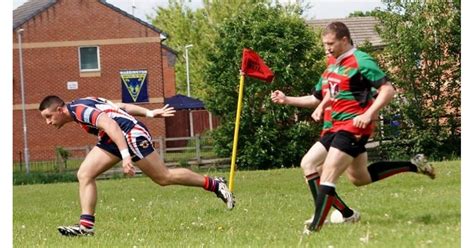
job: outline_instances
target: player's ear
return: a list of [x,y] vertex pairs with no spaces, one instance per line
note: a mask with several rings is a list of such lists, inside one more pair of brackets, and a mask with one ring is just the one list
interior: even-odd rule
[[343,36],[342,39],[344,42],[350,43],[349,38],[347,36]]

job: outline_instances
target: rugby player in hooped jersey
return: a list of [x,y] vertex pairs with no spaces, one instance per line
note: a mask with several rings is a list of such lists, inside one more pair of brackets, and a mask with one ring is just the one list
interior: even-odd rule
[[[323,128],[320,135],[320,141],[316,142],[307,152],[302,159],[300,165],[314,201],[315,207],[318,193],[318,189],[320,181],[321,166],[326,156],[329,147],[325,147],[321,144],[325,144],[324,140],[331,136],[329,132],[332,125],[331,118],[331,109],[329,105],[324,111],[324,119]],[[320,106],[320,104],[324,96],[328,91],[328,83],[321,78],[312,89],[312,95],[301,96],[297,97],[291,96],[287,96],[282,91],[278,90],[273,91],[271,95],[271,99],[274,103],[315,109]],[[348,207],[341,197],[336,194],[332,206],[341,212],[345,223],[350,222],[357,222],[360,218],[360,214],[355,210]],[[311,224],[313,217],[305,221],[305,226]],[[328,59],[329,60],[333,59],[329,54]]]
[[97,196],[96,178],[121,160],[124,173],[131,176],[135,174],[134,163],[139,168],[156,183],[162,186],[173,185],[179,185],[201,187],[208,191],[214,192],[216,196],[224,201],[229,209],[234,208],[234,201],[232,193],[228,190],[225,180],[221,178],[213,178],[201,175],[184,168],[167,169],[152,145],[152,139],[145,125],[132,116],[140,116],[152,118],[174,116],[175,110],[167,105],[162,108],[151,110],[131,104],[119,103],[115,104],[103,98],[91,97],[77,99],[67,104],[60,97],[52,95],[44,98],[39,107],[42,116],[48,124],[60,129],[65,123],[76,122],[88,133],[98,136],[98,143],[86,156],[77,173],[79,184],[81,212],[79,223],[74,225],[58,227],[58,231],[64,236],[81,236],[94,234],[95,216],[95,211]]
[[[334,138],[339,129],[333,129],[333,116],[338,122],[340,118],[340,112],[333,111],[330,96],[328,93],[330,90],[337,91],[339,87],[334,81],[340,81],[334,71],[347,72],[356,77],[363,78],[365,71],[357,73],[357,68],[345,68],[337,65],[341,62],[341,57],[333,57],[340,56],[341,44],[337,44],[335,48],[331,47],[333,41],[329,41],[326,47],[327,67],[313,90],[313,95],[297,97],[287,96],[282,92],[278,90],[272,92],[271,98],[274,103],[290,105],[300,107],[316,108],[312,116],[317,121],[324,120],[323,129],[320,138],[303,157],[301,163],[302,168],[316,206],[318,206],[318,196],[322,194],[320,184],[322,169],[321,167],[325,160]],[[409,161],[378,161],[367,166],[367,153],[365,149],[365,143],[360,143],[360,147],[356,148],[357,153],[346,166],[348,179],[355,185],[358,186],[366,185],[403,172],[412,172],[424,174],[433,179],[436,176],[434,170],[422,154],[417,154]],[[331,197],[332,205],[342,213],[343,217],[343,223],[356,222],[360,220],[360,214],[355,210],[348,207],[335,192]],[[317,219],[321,222],[317,229],[319,230],[324,222],[324,218],[319,215],[314,215],[305,222],[305,234],[315,230],[317,226],[312,223]],[[367,85],[368,88],[361,87],[362,93],[367,101],[373,101],[373,98],[377,93],[371,85]],[[383,74],[373,60],[365,54],[365,58],[372,61],[366,66],[378,71],[379,75],[385,78],[385,74]],[[348,29],[347,31],[349,46],[345,48],[348,51],[353,48]],[[373,115],[371,121],[375,121],[377,116],[377,110]],[[325,215],[329,210],[331,204],[326,204]],[[349,128],[354,123],[349,122]],[[366,104],[363,100],[361,104]]]
[[[433,168],[427,162],[422,154],[418,154],[410,161],[379,162],[372,167],[370,173],[365,163],[354,161],[362,154],[366,154],[365,144],[373,131],[373,120],[377,120],[377,113],[390,102],[395,94],[395,90],[373,58],[367,54],[353,47],[349,30],[343,22],[332,22],[324,29],[322,38],[325,49],[334,59],[329,61],[328,65],[322,76],[322,80],[328,83],[329,93],[325,95],[317,110],[319,117],[327,106],[331,106],[332,126],[329,131],[330,135],[325,141],[323,145],[329,148],[322,167],[319,190],[316,201],[316,209],[312,223],[308,226],[305,232],[318,231],[322,228],[328,212],[336,197],[336,183],[341,174],[347,169],[349,177],[355,184],[364,185],[390,176],[401,172],[410,171],[422,173],[432,178],[436,177]],[[373,98],[371,88],[376,88],[378,92],[377,99]]]

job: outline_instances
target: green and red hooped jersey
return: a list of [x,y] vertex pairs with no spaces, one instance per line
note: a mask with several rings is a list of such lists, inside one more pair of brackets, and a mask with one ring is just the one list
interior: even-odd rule
[[[331,114],[332,116],[332,110],[331,105],[324,110],[323,119],[323,127],[320,135],[321,137],[327,133],[332,127],[332,119]],[[313,95],[319,100],[321,101],[325,98],[324,97],[328,91],[329,88],[327,83],[323,83],[322,77],[318,82],[315,86],[313,91]]]
[[[328,81],[323,79],[321,76],[317,84],[315,85],[313,94],[318,100],[322,101],[327,93],[328,93],[329,89]],[[320,137],[324,136],[332,127],[332,110],[331,106],[329,106],[324,110],[323,117],[323,125]],[[326,63],[327,62],[326,66],[328,66],[336,59],[332,56],[328,56],[327,59]]]
[[331,95],[332,119],[332,126],[329,131],[334,132],[344,130],[350,132],[356,135],[370,135],[373,130],[373,123],[363,129],[355,127],[352,120],[357,116],[362,114],[370,107],[373,102],[373,94],[372,87],[377,89],[387,81],[386,75],[379,67],[374,59],[366,53],[353,48],[341,55],[336,59],[332,57],[328,57],[328,65],[326,69],[323,73],[320,80],[322,86],[327,85],[328,91]]

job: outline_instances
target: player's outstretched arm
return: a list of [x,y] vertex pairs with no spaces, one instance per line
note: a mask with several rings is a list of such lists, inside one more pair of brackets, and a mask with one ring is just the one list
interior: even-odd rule
[[135,116],[140,116],[153,118],[158,117],[168,117],[173,116],[176,111],[173,107],[169,107],[169,105],[168,104],[161,108],[150,110],[146,108],[139,106],[131,104],[122,103],[118,103],[117,106],[118,107],[125,110],[128,113]]
[[174,108],[175,107],[169,107],[169,106],[167,103],[164,107],[156,109],[150,110],[148,110],[145,116],[153,118],[158,117],[169,117],[174,116],[174,115],[176,111]]
[[302,96],[298,97],[286,96],[282,91],[278,90],[271,92],[271,98],[272,102],[279,104],[289,105],[298,107],[311,108],[316,108],[320,102],[317,98],[312,95]]

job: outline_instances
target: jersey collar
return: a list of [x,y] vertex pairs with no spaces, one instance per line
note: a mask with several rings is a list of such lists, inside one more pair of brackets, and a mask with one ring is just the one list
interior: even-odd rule
[[336,59],[335,64],[340,64],[341,61],[349,56],[353,54],[356,49],[357,48],[353,47],[352,48],[342,54]]

